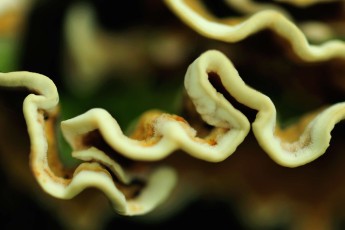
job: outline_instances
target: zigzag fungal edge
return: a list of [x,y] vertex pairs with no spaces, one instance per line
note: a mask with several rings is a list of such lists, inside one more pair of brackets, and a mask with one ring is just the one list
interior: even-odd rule
[[[48,159],[48,152],[53,150],[51,150],[47,140],[47,131],[52,124],[49,123],[49,116],[53,117],[59,100],[57,90],[53,82],[45,76],[36,73],[24,72],[20,72],[0,73],[0,85],[6,87],[24,87],[38,94],[29,94],[25,99],[23,105],[23,111],[31,144],[30,159],[30,165],[34,175],[43,190],[53,196],[62,199],[70,199],[89,187],[94,187],[100,189],[109,199],[118,213],[125,215],[137,215],[149,212],[167,197],[176,182],[176,176],[174,171],[167,167],[161,167],[152,172],[146,185],[139,195],[133,198],[127,199],[123,193],[117,187],[111,175],[101,164],[105,163],[105,165],[115,163],[101,155],[93,156],[96,152],[84,153],[89,159],[98,160],[98,162],[84,162],[77,167],[72,177],[67,179],[56,175],[49,164]],[[119,170],[119,166],[115,165],[112,170]],[[48,121],[45,121],[44,115],[48,117]],[[43,111],[48,114],[43,115]],[[124,173],[120,171],[119,174]]]
[[[258,111],[256,118],[252,125],[254,134],[260,145],[274,161],[281,165],[289,167],[296,167],[313,161],[325,152],[331,139],[330,133],[336,123],[344,119],[345,109],[345,103],[335,104],[314,115],[309,115],[308,124],[297,140],[287,141],[277,125],[276,110],[274,105],[270,98],[245,84],[232,64],[223,54],[215,50],[211,50],[204,53],[191,64],[187,71],[185,78],[185,84],[186,90],[197,110],[205,122],[218,128],[231,128],[228,133],[218,138],[214,147],[198,142],[185,126],[181,126],[181,122],[170,118],[164,119],[157,126],[157,121],[151,122],[155,133],[161,135],[160,141],[148,146],[139,141],[131,139],[125,136],[116,122],[106,111],[97,109],[92,110],[76,118],[71,119],[62,123],[62,128],[67,139],[76,150],[85,148],[85,146],[78,146],[83,135],[98,129],[107,143],[121,154],[131,159],[153,161],[162,159],[177,149],[181,149],[194,157],[208,161],[219,161],[223,160],[232,154],[248,133],[248,121],[244,115],[230,104],[209,82],[208,75],[212,71],[219,76],[223,85],[235,100],[248,107]],[[82,131],[77,127],[85,127]]]
[[211,63],[217,63],[216,72],[219,76],[224,87],[237,101],[248,107],[258,111],[255,119],[252,125],[254,134],[259,144],[269,155],[276,162],[281,165],[289,167],[296,167],[311,162],[323,154],[326,150],[329,144],[331,138],[330,134],[336,123],[345,119],[345,102],[341,102],[330,106],[324,109],[320,113],[310,115],[308,119],[309,121],[303,132],[296,141],[291,142],[285,141],[283,136],[277,135],[277,129],[276,110],[274,105],[270,98],[258,91],[246,85],[235,70],[229,59],[225,55],[218,51],[211,50],[202,54],[196,62],[198,63],[200,72],[199,76],[206,78],[206,74],[202,75],[202,71],[205,71],[205,65],[208,69]]
[[240,41],[260,31],[267,29],[274,31],[290,43],[295,54],[304,61],[321,61],[336,57],[345,57],[345,44],[337,40],[328,41],[320,45],[313,45],[309,44],[305,36],[299,28],[285,16],[277,11],[271,10],[265,10],[258,12],[247,18],[242,20],[238,18],[219,19],[215,17],[207,11],[200,1],[182,0],[165,0],[166,5],[187,25],[202,35],[209,38],[232,43]]
[[[153,130],[153,135],[148,137],[146,135],[144,140],[138,140],[125,136],[115,119],[105,110],[96,108],[74,118],[62,122],[61,125],[64,136],[74,150],[74,152],[83,151],[89,148],[83,141],[88,134],[96,130],[98,130],[105,141],[110,147],[122,155],[133,160],[146,161],[155,161],[163,159],[175,151],[180,149],[196,158],[212,162],[218,162],[223,160],[231,155],[249,132],[249,123],[246,117],[236,109],[220,94],[211,85],[209,81],[198,77],[199,72],[194,71],[193,63],[187,70],[185,84],[189,95],[196,105],[196,108],[206,122],[215,127],[209,136],[203,139],[196,136],[195,130],[191,127],[180,117],[163,113],[154,117],[148,124]],[[149,139],[159,139],[153,142]],[[148,138],[151,144],[147,144]]]

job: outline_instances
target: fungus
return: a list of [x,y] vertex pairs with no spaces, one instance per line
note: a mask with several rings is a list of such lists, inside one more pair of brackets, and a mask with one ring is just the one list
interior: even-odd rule
[[[283,14],[275,10],[265,10],[257,12],[247,18],[220,19],[208,12],[199,1],[177,0],[165,0],[166,5],[187,25],[205,37],[212,40],[208,46],[221,47],[206,50],[189,65],[184,78],[185,94],[185,110],[180,114],[174,114],[155,109],[149,110],[142,114],[131,132],[127,134],[112,115],[106,109],[94,108],[75,117],[60,121],[59,95],[55,85],[48,77],[33,72],[12,72],[0,74],[0,87],[25,88],[32,93],[24,98],[23,110],[30,141],[30,166],[36,180],[46,193],[60,199],[72,199],[86,189],[95,188],[103,192],[117,213],[128,216],[149,214],[165,204],[170,213],[175,207],[172,203],[185,203],[196,194],[238,198],[238,210],[243,210],[243,218],[258,222],[256,217],[264,218],[263,225],[268,225],[283,215],[285,209],[294,210],[299,218],[293,223],[308,228],[319,222],[310,221],[314,218],[305,214],[305,210],[321,216],[324,226],[330,225],[331,213],[336,207],[337,198],[344,198],[345,190],[340,184],[334,189],[324,189],[318,184],[328,185],[330,177],[341,178],[340,148],[331,148],[331,134],[345,117],[344,86],[334,82],[342,82],[343,72],[338,72],[344,62],[345,46],[341,40],[329,41],[320,45],[311,45],[302,30]],[[279,116],[283,108],[287,110],[300,103],[295,101],[286,108],[272,95],[254,82],[261,82],[266,75],[269,80],[280,77],[292,79],[291,83],[273,81],[286,91],[296,94],[296,88],[306,97],[318,92],[308,82],[320,83],[325,77],[339,93],[336,97],[319,101],[319,97],[306,99],[316,104],[306,106],[297,119],[289,120],[289,124],[283,124]],[[60,161],[57,134],[60,129],[65,139],[72,148],[71,156],[79,160],[75,167],[69,169]],[[334,161],[332,168],[318,159],[327,151],[332,152]],[[251,38],[264,35],[268,30],[270,40],[257,40],[267,42],[258,46]],[[282,48],[268,59],[265,54],[275,42]],[[302,85],[292,84],[307,78]],[[272,65],[273,60],[277,61],[279,69]],[[262,53],[257,53],[250,49],[261,49]],[[336,76],[324,76],[324,73],[331,73]],[[292,68],[287,62],[298,65]],[[285,56],[283,61],[275,56]],[[88,199],[99,199],[90,195]],[[329,196],[322,197],[323,192]],[[315,71],[305,71],[310,68]],[[315,174],[318,180],[315,184]]]

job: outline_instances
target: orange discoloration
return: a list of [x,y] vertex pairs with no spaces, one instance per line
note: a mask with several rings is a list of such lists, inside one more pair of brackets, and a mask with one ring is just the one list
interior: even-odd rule
[[303,132],[305,131],[305,129],[310,122],[311,121],[324,109],[320,109],[318,110],[307,114],[300,118],[298,122],[295,123],[295,124],[284,129],[277,127],[274,132],[274,135],[278,137],[285,142],[290,142],[290,143],[298,140]]
[[155,134],[154,126],[156,119],[164,113],[159,111],[153,110],[143,114],[140,118],[136,127],[134,131],[130,136],[132,138],[136,140],[139,140],[141,145],[146,146],[151,146],[157,143],[161,138],[161,137]]
[[217,141],[213,139],[211,139],[207,141],[208,144],[212,146],[216,145],[217,143]]
[[175,115],[173,115],[172,118],[179,122],[187,123],[187,121],[182,117]]
[[[48,146],[47,151],[47,164],[44,162],[42,162],[42,169],[37,167],[32,161],[37,159],[35,151],[34,149],[32,153],[30,166],[32,171],[36,178],[39,178],[45,175],[55,182],[66,185],[70,183],[71,179],[67,179],[71,177],[71,170],[65,168],[61,162],[59,156],[56,144],[56,138],[55,127],[57,119],[58,109],[55,110],[48,113],[49,112],[39,109],[38,112],[37,120],[40,124],[44,130],[47,143]],[[41,179],[43,183],[43,178],[41,178]],[[40,159],[44,161],[44,159]]]

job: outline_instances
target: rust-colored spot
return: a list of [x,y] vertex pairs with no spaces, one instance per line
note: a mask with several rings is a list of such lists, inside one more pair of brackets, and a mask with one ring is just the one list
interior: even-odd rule
[[155,134],[154,126],[156,119],[165,114],[160,111],[153,110],[145,113],[141,116],[135,129],[130,136],[130,138],[140,141],[141,146],[151,146],[157,143],[161,138],[161,136]]
[[207,141],[209,145],[213,146],[217,145],[217,141],[215,139],[211,139]]
[[187,123],[187,121],[182,117],[176,115],[172,115],[172,118],[177,121],[185,123]]
[[[57,109],[48,113],[48,112],[38,108],[38,114],[37,119],[40,124],[44,130],[46,140],[48,145],[47,152],[47,162],[42,161],[41,163],[42,171],[34,166],[33,162],[30,163],[32,171],[36,178],[42,177],[42,173],[46,175],[53,181],[62,184],[66,184],[70,183],[70,178],[72,174],[72,169],[66,169],[63,165],[60,160],[56,143],[56,124],[57,120],[58,108]],[[38,160],[34,157],[31,157],[31,160]],[[37,154],[33,151],[32,156],[34,156]],[[43,159],[38,159],[39,160]]]
[[32,171],[36,178],[40,177],[41,175],[41,174],[38,170],[34,169]]

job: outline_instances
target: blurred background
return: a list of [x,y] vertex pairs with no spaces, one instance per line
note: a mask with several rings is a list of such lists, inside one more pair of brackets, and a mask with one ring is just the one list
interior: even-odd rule
[[[125,131],[130,129],[131,125],[145,111],[156,108],[173,114],[183,114],[183,79],[188,65],[203,52],[210,48],[220,49],[233,58],[239,72],[246,76],[250,85],[259,87],[264,93],[268,92],[279,105],[281,120],[289,124],[285,117],[297,116],[326,103],[335,103],[344,99],[343,62],[330,62],[321,67],[315,63],[316,70],[311,72],[305,70],[313,65],[302,65],[297,61],[292,65],[286,65],[288,58],[279,58],[281,49],[276,48],[284,41],[278,41],[266,32],[240,43],[239,47],[203,38],[186,26],[159,0],[126,1],[98,0],[0,0],[0,71],[4,72],[24,70],[44,74],[53,80],[59,91],[61,107],[60,120],[71,118],[95,107],[103,108],[109,111]],[[124,227],[135,227],[155,229],[161,228],[170,229],[190,225],[197,227],[213,224],[219,228],[232,229],[290,229],[288,223],[255,228],[249,226],[239,217],[235,202],[222,196],[196,196],[185,207],[175,214],[160,221],[143,220],[136,217],[122,217],[102,206],[98,214],[95,210],[86,216],[92,216],[99,221],[99,225],[85,227],[71,217],[63,217],[63,213],[73,212],[73,205],[58,201],[42,194],[29,169],[28,161],[29,145],[21,110],[22,101],[26,94],[3,89],[1,93],[1,130],[6,130],[1,138],[0,198],[2,229],[26,228],[77,229],[82,226],[86,229],[110,229]],[[329,22],[335,25],[340,34],[334,35],[326,32],[320,36],[312,31],[309,38],[311,43],[318,43],[331,36],[344,39],[344,27],[334,22],[334,17],[339,16],[342,24],[345,10],[334,3],[302,10],[283,2],[276,5],[282,6],[297,23],[309,18],[325,22],[326,17],[331,17]],[[259,166],[248,175],[254,180],[253,174],[261,171],[272,176],[277,172],[281,177],[266,179],[271,182],[298,177],[303,170],[291,175],[289,171],[267,163],[272,161],[264,158],[262,167],[274,168],[274,170],[264,170]],[[235,10],[221,1],[205,1],[205,5],[218,17],[245,15],[240,9]],[[306,177],[316,189],[320,182],[313,180],[323,174],[316,172],[318,167],[328,168],[321,163],[315,163],[308,168]],[[69,157],[70,149],[62,138],[59,143],[63,161],[68,167],[76,163]],[[299,80],[300,76],[318,73],[323,69],[312,85],[309,80]],[[301,71],[287,82],[277,78],[273,75],[290,76],[291,72],[297,69]],[[338,72],[327,80],[320,75]],[[343,131],[339,128],[333,132],[339,136],[344,135]],[[342,221],[337,221],[336,227],[345,226]],[[276,1],[255,1],[259,3],[271,3]],[[264,67],[265,62],[274,63],[268,67]],[[277,44],[271,49],[267,49],[267,45]],[[265,74],[275,69],[279,73]],[[251,151],[258,155],[265,155],[259,151]],[[338,153],[340,149],[334,147],[332,151]],[[303,87],[308,88],[310,93],[306,94]],[[296,90],[291,96],[291,86]],[[100,203],[104,203],[104,197],[100,197]],[[264,175],[259,180],[266,180]],[[277,87],[272,88],[271,83]],[[330,179],[325,177],[322,181]]]
[[[177,114],[180,110],[184,76],[186,68],[199,53],[198,37],[186,28],[181,27],[179,21],[166,7],[161,1],[153,0],[139,1],[79,0],[0,0],[0,71],[5,72],[26,70],[46,75],[54,81],[59,91],[61,107],[61,119],[71,118],[95,107],[105,108],[114,116],[124,130],[144,111],[154,108]],[[55,203],[55,198],[46,198],[34,180],[28,165],[29,144],[21,109],[22,101],[26,94],[2,88],[1,95],[1,128],[9,132],[3,133],[0,175],[1,184],[0,195],[0,207],[1,229],[13,229],[18,228],[33,229],[42,228],[56,229],[79,228],[61,220],[49,203]],[[124,227],[170,228],[190,224],[201,226],[212,221],[229,226],[240,226],[232,212],[231,207],[218,200],[197,200],[176,216],[160,222],[141,221],[136,218],[118,216],[114,211],[113,216],[96,228],[91,226],[84,229],[110,229]],[[64,155],[62,157],[67,165],[73,165],[73,160],[69,156],[69,147],[61,140]],[[71,208],[67,206],[61,210]]]

